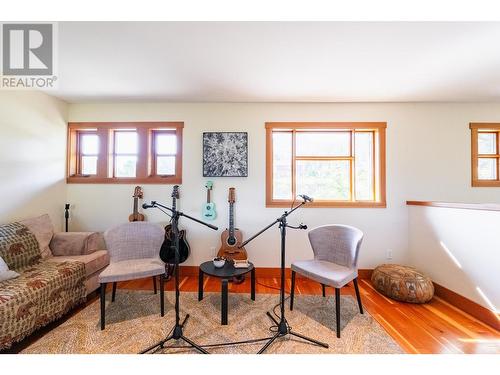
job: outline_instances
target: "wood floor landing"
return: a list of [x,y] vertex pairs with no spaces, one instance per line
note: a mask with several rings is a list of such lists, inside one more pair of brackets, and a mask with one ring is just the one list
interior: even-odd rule
[[[384,297],[373,288],[369,280],[360,279],[359,284],[362,301],[365,308],[385,329],[400,345],[408,353],[424,353],[428,354],[437,353],[500,353],[500,332],[437,297],[427,304],[419,305],[397,302]],[[60,320],[42,329],[8,351],[12,353],[18,352],[33,342],[80,310],[83,306],[69,314]],[[309,295],[322,293],[320,284],[299,277],[296,281],[296,295],[304,294]],[[267,278],[257,277],[256,293],[279,293],[279,280],[275,278]],[[117,296],[120,289],[153,290],[152,280],[150,278],[118,283]],[[198,278],[193,276],[181,277],[181,291],[187,291],[194,292],[198,290]],[[250,293],[250,281],[248,277],[242,284],[229,283],[229,293]],[[219,292],[221,287],[219,278],[205,277],[204,290],[208,292]],[[354,294],[354,288],[350,285],[341,289],[343,294]],[[165,290],[174,290],[173,281],[168,281],[165,286]],[[286,292],[290,290],[291,279],[286,279]],[[327,296],[333,295],[334,289],[327,287]],[[94,295],[88,300],[87,305],[96,300],[98,296]],[[112,288],[108,286],[108,294]]]

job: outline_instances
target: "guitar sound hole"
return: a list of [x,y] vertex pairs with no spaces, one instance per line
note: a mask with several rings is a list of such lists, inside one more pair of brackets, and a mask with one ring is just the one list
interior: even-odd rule
[[236,240],[233,236],[233,238],[229,237],[227,240],[228,245],[233,246],[236,244]]

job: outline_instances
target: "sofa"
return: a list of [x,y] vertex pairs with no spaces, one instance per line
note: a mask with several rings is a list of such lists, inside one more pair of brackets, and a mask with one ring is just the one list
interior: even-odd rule
[[59,318],[76,306],[86,301],[86,296],[99,287],[98,277],[100,273],[110,262],[102,234],[94,232],[70,232],[66,233],[56,232],[48,215],[40,216],[8,224],[0,225],[0,255],[10,269],[18,273],[18,277],[0,282],[0,351],[21,340],[39,328]]

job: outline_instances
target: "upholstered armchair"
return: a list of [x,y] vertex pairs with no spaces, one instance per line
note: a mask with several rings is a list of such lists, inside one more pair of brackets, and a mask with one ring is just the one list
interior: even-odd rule
[[159,259],[159,253],[164,237],[164,232],[163,228],[155,224],[143,222],[131,222],[114,227],[104,233],[104,237],[110,258],[110,263],[102,272],[99,276],[100,288],[100,293],[101,315],[100,319],[102,331],[105,327],[105,303],[106,287],[108,283],[113,283],[112,302],[115,300],[116,288],[116,282],[152,277],[156,295],[156,278],[160,275],[160,304],[161,316],[164,316],[164,284],[165,264]]
[[321,283],[323,290],[323,297],[325,297],[325,286],[335,287],[336,323],[337,338],[340,337],[340,289],[347,284],[352,281],[354,285],[360,313],[363,314],[363,310],[357,281],[358,273],[357,267],[359,251],[363,237],[363,233],[359,229],[345,225],[326,225],[311,230],[308,235],[314,255],[314,259],[293,262],[291,266],[292,272],[292,278],[290,300],[290,310],[293,310],[294,299],[295,277],[297,272],[308,278]]

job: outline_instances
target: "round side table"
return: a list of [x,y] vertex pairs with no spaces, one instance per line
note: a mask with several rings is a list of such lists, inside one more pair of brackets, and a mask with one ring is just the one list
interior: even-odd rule
[[221,325],[228,325],[228,283],[230,279],[250,273],[251,273],[251,299],[255,301],[255,269],[253,264],[249,262],[249,268],[235,268],[232,262],[228,261],[227,260],[223,268],[217,268],[214,266],[212,261],[208,261],[201,264],[199,268],[199,278],[198,297],[198,301],[203,300],[203,292],[204,276],[205,274],[211,276],[216,277],[221,279]]

